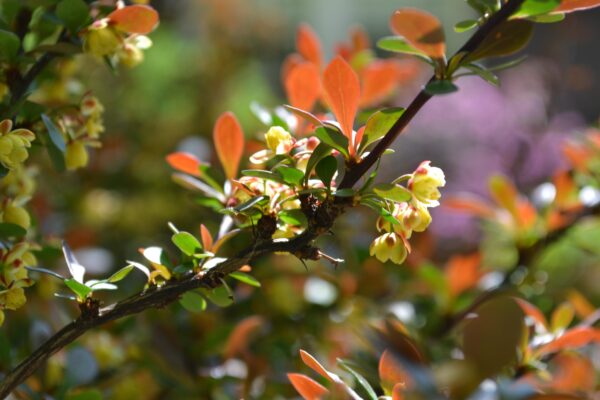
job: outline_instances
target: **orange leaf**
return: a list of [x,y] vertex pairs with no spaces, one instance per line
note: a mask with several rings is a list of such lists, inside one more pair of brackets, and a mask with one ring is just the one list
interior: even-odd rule
[[567,169],[556,173],[553,178],[553,182],[556,189],[556,193],[554,202],[559,206],[567,206],[569,202],[576,194],[576,186],[572,176]]
[[324,72],[323,84],[327,101],[329,104],[344,134],[349,140],[349,150],[351,155],[354,155],[355,143],[353,136],[353,125],[355,116],[358,109],[358,103],[360,96],[360,85],[358,77],[349,64],[338,55],[327,67]]
[[445,56],[445,35],[440,21],[434,16],[426,12],[417,9],[409,8],[406,8],[395,11],[391,18],[390,25],[393,32],[404,37],[412,46],[434,59],[443,59]]
[[226,359],[237,356],[244,355],[244,353],[248,351],[248,344],[251,339],[264,324],[264,319],[259,316],[251,316],[240,321],[231,333],[224,347],[224,356]]
[[305,365],[306,365],[325,378],[331,381],[334,381],[331,377],[329,372],[311,355],[307,352],[301,349],[300,351],[301,358]]
[[229,112],[224,112],[218,119],[214,127],[213,134],[213,138],[218,157],[224,169],[228,179],[233,179],[237,174],[241,157],[242,157],[244,145],[244,135],[240,125],[233,113]]
[[371,45],[370,43],[370,39],[367,32],[361,27],[355,27],[351,32],[351,41],[353,50],[356,54],[361,51],[370,49]]
[[379,361],[379,366],[378,368],[381,385],[387,393],[391,393],[397,384],[404,386],[408,385],[409,377],[400,363],[392,353],[390,350],[386,349],[383,353]]
[[306,61],[299,54],[294,53],[287,56],[284,60],[281,67],[281,80],[284,85],[291,71],[297,66],[301,64]]
[[594,367],[590,360],[582,356],[575,353],[562,353],[553,358],[552,362],[554,372],[551,380],[547,385],[555,391],[564,392],[588,392],[594,389],[596,379],[596,375]]
[[482,274],[480,270],[481,256],[478,252],[473,254],[461,256],[462,255],[453,256],[448,262],[446,266],[445,272],[449,286],[450,291],[454,297],[455,296],[475,286],[479,280]]
[[537,353],[541,355],[552,353],[568,348],[575,348],[584,346],[593,342],[600,342],[600,329],[588,327],[577,327],[579,328],[574,328],[566,332],[561,336],[538,349]]
[[211,234],[204,224],[201,224],[200,229],[201,237],[203,246],[205,250],[210,251],[211,251],[213,244],[213,239]]
[[489,185],[490,191],[493,198],[500,206],[508,210],[517,221],[519,216],[518,214],[517,205],[518,193],[514,185],[505,177],[501,175],[495,175],[490,178]]
[[542,325],[546,329],[548,329],[548,324],[546,319],[544,315],[537,307],[530,303],[522,299],[514,297],[514,299],[521,308],[525,314],[527,316],[531,318],[536,322]]
[[322,59],[321,45],[317,36],[310,26],[306,24],[301,24],[298,29],[296,39],[296,47],[299,53],[307,60],[315,64],[319,68],[321,67]]
[[494,208],[484,201],[470,194],[464,194],[456,195],[447,197],[443,202],[443,206],[458,211],[463,211],[478,217],[485,218],[492,218],[495,214]]
[[129,33],[147,34],[154,30],[159,21],[159,16],[156,10],[149,6],[145,5],[131,5],[116,10],[108,15],[108,19],[114,24],[116,28]]
[[309,62],[304,62],[295,66],[287,75],[285,82],[285,87],[286,93],[291,105],[297,108],[310,111],[319,97],[321,90],[320,76],[318,68],[313,64]]
[[327,389],[312,379],[305,375],[296,373],[288,373],[287,376],[290,381],[294,387],[303,398],[305,400],[318,400],[329,393]]
[[403,394],[405,387],[406,386],[402,383],[397,383],[399,384],[394,385],[392,392],[392,400],[404,400],[404,396]]
[[593,8],[600,6],[600,0],[562,0],[560,5],[552,12],[557,13],[567,13],[582,10]]
[[201,176],[200,167],[202,164],[195,156],[189,153],[185,152],[176,152],[170,154],[166,157],[166,161],[168,162],[171,167],[182,172],[199,177]]
[[397,78],[399,74],[399,66],[396,60],[377,60],[372,62],[361,71],[361,75],[362,89],[360,103],[361,107],[371,106],[387,97],[395,88],[399,82]]
[[594,306],[578,291],[574,289],[570,289],[567,295],[567,298],[569,302],[573,307],[577,315],[580,319],[584,319],[593,314],[595,310]]

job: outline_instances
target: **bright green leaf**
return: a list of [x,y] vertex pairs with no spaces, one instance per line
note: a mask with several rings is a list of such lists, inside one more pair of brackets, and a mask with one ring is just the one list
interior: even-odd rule
[[383,183],[377,185],[373,187],[373,191],[379,196],[387,200],[390,200],[396,202],[405,202],[410,200],[412,196],[410,191],[402,186],[388,183]]
[[196,253],[202,251],[203,248],[201,244],[198,239],[188,232],[180,231],[172,236],[172,241],[185,255],[192,256]]
[[199,313],[204,311],[207,307],[207,303],[204,297],[198,293],[194,291],[189,291],[184,293],[179,301],[179,302],[184,309],[193,313]]
[[549,13],[559,6],[562,0],[525,0],[519,9],[512,17],[523,18],[541,15]]
[[283,177],[279,174],[271,171],[263,170],[243,170],[241,175],[255,177],[280,183],[284,184],[286,183]]
[[76,281],[75,279],[67,279],[65,280],[64,281],[65,285],[74,292],[79,300],[84,300],[92,291],[92,289],[84,284]]
[[231,272],[230,276],[235,279],[254,287],[261,287],[261,285],[259,281],[251,275],[238,271],[236,271],[232,273]]
[[304,178],[304,172],[296,168],[284,166],[280,166],[275,169],[283,178],[286,184],[293,187],[300,186]]
[[478,21],[476,20],[466,20],[456,23],[454,29],[456,32],[461,33],[472,29],[478,26]]
[[380,110],[369,116],[359,148],[359,152],[361,152],[371,144],[383,137],[400,118],[404,112],[404,108],[390,108],[386,109]]
[[315,132],[315,136],[322,142],[337,150],[347,158],[349,157],[348,150],[348,139],[342,133],[335,129],[328,127],[318,127]]

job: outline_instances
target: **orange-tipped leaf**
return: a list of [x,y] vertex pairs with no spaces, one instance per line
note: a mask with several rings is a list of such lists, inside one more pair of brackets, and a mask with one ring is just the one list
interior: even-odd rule
[[131,5],[116,10],[108,15],[108,19],[114,24],[116,28],[129,33],[147,34],[154,30],[158,24],[159,20],[159,16],[156,10],[149,6],[145,5]]
[[244,147],[244,135],[241,126],[233,113],[229,112],[224,112],[218,119],[214,127],[213,134],[213,139],[218,157],[225,171],[225,175],[229,179],[235,178],[237,174]]

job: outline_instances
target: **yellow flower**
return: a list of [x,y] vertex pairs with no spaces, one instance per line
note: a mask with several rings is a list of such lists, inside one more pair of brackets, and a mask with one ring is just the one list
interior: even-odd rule
[[65,156],[65,162],[67,170],[74,170],[86,166],[89,160],[88,152],[84,144],[80,141],[73,141],[67,145]]
[[98,116],[104,112],[104,107],[96,97],[88,93],[82,99],[80,103],[81,114],[86,117],[93,116]]
[[372,243],[370,247],[370,255],[376,257],[379,261],[384,262],[390,260],[396,264],[400,264],[407,258],[408,251],[401,236],[394,232],[384,234],[376,238]]
[[94,22],[93,24],[89,26],[84,34],[84,39],[83,47],[84,51],[99,57],[102,57],[114,54],[122,45],[122,38],[115,28],[109,25],[107,19],[103,19]]
[[427,207],[434,207],[439,205],[439,198],[442,196],[437,188],[445,186],[445,177],[443,171],[439,168],[430,166],[430,161],[423,161],[415,171],[408,183],[408,189],[411,190],[415,199],[421,202]]
[[35,140],[35,136],[34,133],[26,129],[12,129],[13,125],[11,120],[7,119],[0,122],[0,161],[6,168],[13,169],[28,158],[28,153],[27,148],[31,147],[31,141]]
[[26,300],[24,289],[20,287],[14,287],[0,293],[0,304],[6,309],[15,310],[19,308],[25,304]]
[[294,142],[291,134],[281,127],[277,126],[273,126],[269,130],[265,135],[267,147],[277,155],[288,153],[292,149]]
[[[402,224],[405,230],[412,231],[421,232],[425,231],[431,222],[432,218],[428,210],[422,203],[418,202],[412,202],[405,210],[402,215]],[[409,235],[405,237],[411,237]]]
[[138,35],[134,36],[131,36],[125,40],[125,42],[122,48],[117,54],[119,61],[127,67],[132,68],[136,66],[142,62],[144,58],[143,50],[149,48],[152,44],[151,40],[147,37],[142,35]]

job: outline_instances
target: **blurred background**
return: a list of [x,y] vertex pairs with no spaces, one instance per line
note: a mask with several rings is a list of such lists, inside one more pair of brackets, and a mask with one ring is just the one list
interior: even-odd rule
[[[369,33],[373,46],[377,39],[390,34],[388,19],[394,9],[410,5],[428,10],[443,20],[450,54],[471,35],[452,31],[453,24],[473,16],[463,0],[325,0],[211,0],[151,1],[162,17],[159,28],[151,35],[153,44],[140,67],[115,73],[86,57],[80,58],[80,77],[106,107],[104,146],[93,154],[90,168],[69,175],[46,175],[33,205],[46,237],[65,237],[87,269],[104,277],[130,259],[139,260],[138,247],[170,246],[169,220],[181,229],[197,233],[201,222],[216,233],[220,217],[196,202],[193,195],[173,182],[164,156],[176,150],[186,150],[207,161],[216,162],[211,141],[212,125],[220,113],[229,109],[237,115],[248,138],[259,138],[266,130],[249,110],[253,101],[272,108],[285,102],[279,71],[284,58],[294,50],[294,37],[299,22],[309,23],[321,40],[328,59],[353,27],[361,26]],[[431,233],[417,237],[417,250],[408,266],[383,265],[368,257],[368,246],[375,234],[373,214],[363,210],[341,219],[335,228],[336,236],[325,245],[331,254],[348,260],[336,269],[327,264],[309,263],[308,271],[293,257],[275,256],[252,267],[263,288],[236,287],[236,303],[222,310],[211,305],[206,313],[190,314],[177,305],[114,323],[109,330],[89,333],[76,345],[54,357],[40,378],[47,387],[69,388],[92,386],[102,388],[108,398],[236,398],[244,385],[251,398],[291,398],[293,392],[284,373],[298,368],[298,348],[308,348],[332,361],[337,356],[349,356],[364,363],[366,375],[373,374],[375,355],[368,351],[365,323],[389,313],[422,329],[434,329],[436,321],[428,317],[430,292],[417,285],[406,287],[405,281],[414,274],[414,266],[432,262],[442,266],[452,254],[469,252],[478,246],[482,228],[474,220],[441,208],[434,210]],[[564,140],[577,137],[598,121],[599,111],[596,96],[600,91],[600,56],[596,42],[600,34],[600,10],[570,14],[561,24],[538,24],[524,63],[502,74],[498,89],[475,77],[458,80],[459,93],[434,98],[395,145],[398,153],[382,164],[382,180],[411,171],[424,159],[444,169],[448,182],[444,195],[466,191],[487,197],[487,178],[496,172],[508,176],[525,193],[531,193],[564,163],[560,147]],[[41,300],[18,311],[0,335],[24,352],[3,357],[18,357],[75,315],[74,307],[50,296],[54,281],[43,279],[27,292]],[[596,267],[571,276],[569,281],[597,301],[600,294],[592,282],[599,274],[595,259],[589,262]],[[406,106],[431,73],[424,65],[418,81],[402,88],[388,104]],[[140,291],[144,279],[134,274],[126,280],[124,289],[106,298],[106,302]],[[552,286],[544,274],[538,278],[547,284],[548,308],[564,282]],[[43,261],[64,269],[55,253]],[[40,317],[32,324],[29,319],[32,313]]]

